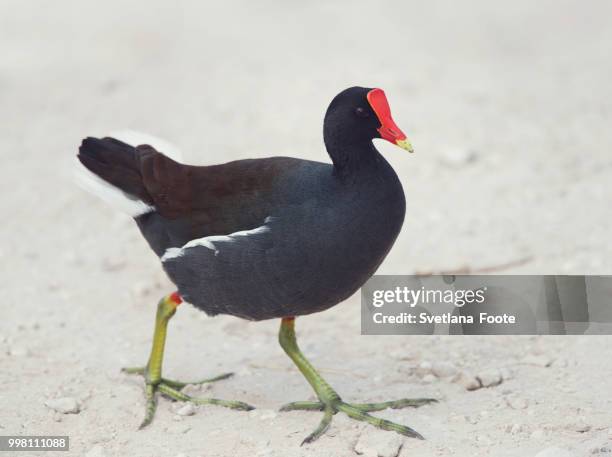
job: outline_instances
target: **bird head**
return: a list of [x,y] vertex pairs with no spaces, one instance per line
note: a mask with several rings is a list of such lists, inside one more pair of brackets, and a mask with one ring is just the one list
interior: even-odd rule
[[377,88],[351,87],[338,94],[332,101],[326,113],[324,125],[324,133],[326,138],[349,145],[362,143],[377,138],[382,138],[412,153],[414,151],[406,136],[396,124],[392,117],[389,105],[384,90]]

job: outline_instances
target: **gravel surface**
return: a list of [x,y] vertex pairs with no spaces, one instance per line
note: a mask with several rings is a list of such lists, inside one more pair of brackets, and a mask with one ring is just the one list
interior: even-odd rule
[[0,228],[3,302],[0,321],[0,435],[71,435],[69,456],[201,457],[222,456],[562,456],[605,455],[612,446],[611,337],[418,337],[361,336],[357,295],[329,311],[296,321],[302,348],[347,401],[379,401],[407,396],[439,398],[440,402],[414,410],[390,410],[376,414],[409,425],[427,437],[425,441],[403,439],[336,415],[328,433],[315,443],[299,447],[321,418],[318,412],[277,413],[282,403],[312,398],[312,391],[276,343],[277,322],[250,323],[230,317],[209,318],[185,305],[170,323],[165,369],[169,377],[190,380],[235,370],[236,376],[203,389],[189,388],[190,393],[245,401],[260,408],[252,413],[202,406],[182,411],[163,398],[152,426],[137,432],[144,411],[142,379],[121,374],[120,367],[146,363],[157,300],[171,287],[132,221],[74,186],[70,176],[80,138],[126,128],[152,133],[179,145],[190,163],[211,164],[239,158],[290,155],[326,161],[321,135],[322,115],[333,95],[352,84],[385,88],[398,124],[410,137],[417,153],[410,156],[388,144],[379,144],[404,182],[408,205],[407,220],[396,245],[379,272],[390,274],[504,266],[504,273],[611,273],[610,204],[612,173],[612,29],[609,24],[612,7],[606,1],[424,2],[209,2],[45,2],[0,1],[0,210],[4,217]]

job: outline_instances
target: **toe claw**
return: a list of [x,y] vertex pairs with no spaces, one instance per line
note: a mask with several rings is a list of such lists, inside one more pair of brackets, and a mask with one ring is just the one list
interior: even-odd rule
[[301,446],[310,443],[314,441],[324,434],[328,429],[331,423],[333,416],[335,412],[331,407],[326,407],[324,415],[321,421],[315,430],[302,441]]
[[145,390],[146,398],[146,402],[145,417],[139,427],[139,431],[150,424],[153,420],[155,413],[157,405],[157,400],[155,394],[155,387],[152,385],[147,385]]

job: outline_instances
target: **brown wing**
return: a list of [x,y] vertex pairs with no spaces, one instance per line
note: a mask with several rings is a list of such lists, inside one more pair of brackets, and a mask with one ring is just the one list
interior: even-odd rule
[[301,163],[299,159],[284,157],[240,160],[212,166],[193,166],[181,164],[163,155],[149,145],[137,146],[141,163],[140,168],[144,186],[159,214],[165,218],[172,220],[180,219],[188,221],[194,226],[194,235],[213,234],[226,234],[259,226],[269,214],[270,207],[283,197],[274,194],[273,189],[275,181]]

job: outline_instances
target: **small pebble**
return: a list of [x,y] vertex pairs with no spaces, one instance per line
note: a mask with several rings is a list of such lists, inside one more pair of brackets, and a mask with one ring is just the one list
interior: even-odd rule
[[96,445],[88,451],[85,455],[85,457],[105,457],[105,455],[104,450],[102,446]]
[[18,347],[13,347],[9,348],[8,353],[10,355],[14,357],[27,357],[31,355],[31,351],[28,348],[24,347],[16,346]]
[[268,420],[273,419],[277,417],[277,412],[273,410],[261,410],[260,414],[260,418],[263,420]]
[[509,425],[506,429],[506,432],[515,435],[521,433],[523,430],[523,426],[520,424],[511,424],[513,425]]
[[179,416],[190,416],[195,414],[196,410],[195,406],[191,403],[186,403],[180,407],[176,412]]
[[406,361],[413,360],[416,356],[411,352],[404,350],[402,350],[396,349],[389,352],[389,356],[394,359],[397,360],[402,361]]
[[126,260],[122,258],[105,258],[102,263],[102,268],[104,271],[113,272],[122,270],[127,264]]
[[77,400],[71,397],[64,397],[62,398],[52,399],[45,401],[45,406],[59,413],[66,414],[76,414],[80,412],[80,408]]
[[584,417],[580,417],[576,422],[570,424],[566,427],[569,431],[570,430],[580,433],[584,433],[587,432],[591,429],[591,425],[589,425]]
[[432,374],[428,374],[424,376],[422,380],[423,382],[428,384],[436,382],[437,380],[436,376],[435,376]]
[[495,369],[490,369],[492,370],[487,370],[482,372],[477,375],[477,379],[481,382],[479,383],[484,387],[493,387],[498,385],[502,383],[503,379],[500,371]]
[[450,167],[460,167],[475,161],[477,159],[477,155],[475,151],[471,149],[465,148],[453,148],[451,149],[447,149],[443,154],[441,158],[442,163]]
[[359,437],[354,447],[354,451],[359,455],[378,457],[396,457],[398,454],[403,443],[403,439],[400,435],[394,434],[390,434],[382,430],[376,430],[366,429]]
[[417,373],[418,374],[423,376],[431,373],[432,369],[432,363],[428,361],[424,361],[419,364],[416,371]]
[[76,251],[68,251],[64,256],[64,261],[69,264],[75,266],[82,265],[84,262],[82,258],[78,252]]
[[432,365],[431,370],[434,375],[440,378],[444,378],[454,376],[457,372],[457,368],[452,363],[448,362],[440,361],[442,362],[434,362]]
[[574,454],[565,449],[557,447],[549,447],[537,453],[535,457],[574,457]]
[[504,381],[506,381],[510,380],[514,378],[514,374],[512,370],[511,369],[507,367],[504,367],[500,369],[500,372]]
[[480,444],[487,446],[491,445],[492,443],[491,439],[488,436],[484,435],[477,435],[476,437],[476,441]]
[[525,364],[537,366],[542,367],[549,367],[552,363],[552,359],[544,355],[528,355],[522,359],[522,363]]
[[528,403],[526,399],[522,398],[509,398],[506,400],[509,407],[513,409],[518,410],[520,410],[527,409],[528,405]]
[[152,292],[153,288],[149,282],[142,282],[142,281],[134,284],[131,288],[131,293],[133,297],[138,298],[143,298],[147,296]]
[[455,380],[455,382],[465,388],[466,390],[471,391],[479,389],[481,385],[477,378],[472,375],[462,372]]
[[254,418],[258,418],[262,420],[268,420],[273,419],[277,417],[277,415],[276,411],[272,410],[267,410],[255,409],[249,412],[249,416]]
[[467,417],[464,415],[456,414],[454,414],[450,416],[450,420],[453,422],[463,423],[467,422]]

